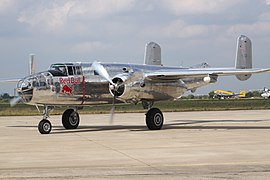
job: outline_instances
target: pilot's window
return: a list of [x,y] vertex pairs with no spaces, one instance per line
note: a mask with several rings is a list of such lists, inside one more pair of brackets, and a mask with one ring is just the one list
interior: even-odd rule
[[69,75],[73,75],[73,70],[72,66],[68,66],[67,69],[68,67],[68,73]]
[[66,76],[67,75],[66,68],[65,66],[55,66],[51,68],[54,69],[57,71],[59,71],[62,75]]

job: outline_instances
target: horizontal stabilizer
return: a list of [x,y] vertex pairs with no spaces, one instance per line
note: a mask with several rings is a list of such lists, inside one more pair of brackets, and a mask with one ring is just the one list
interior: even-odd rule
[[18,78],[14,79],[0,79],[0,83],[9,83],[14,84],[18,83],[18,81],[22,80]]

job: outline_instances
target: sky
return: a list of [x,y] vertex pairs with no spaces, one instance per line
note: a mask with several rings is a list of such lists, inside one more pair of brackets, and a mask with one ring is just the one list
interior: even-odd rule
[[[28,75],[29,54],[34,53],[36,58],[37,71],[47,70],[51,63],[62,62],[91,62],[95,61],[110,62],[143,63],[145,43],[152,41],[159,43],[162,49],[162,64],[172,66],[190,66],[201,63],[206,62],[212,67],[233,67],[235,62],[236,43],[237,37],[242,34],[247,35],[253,42],[253,67],[270,67],[270,0],[149,0],[145,1],[141,0],[34,0],[0,0],[0,57],[1,65],[0,78],[20,78]],[[252,75],[249,81],[242,82],[233,77],[220,77],[217,83],[197,90],[194,94],[207,94],[210,90],[221,89],[231,90],[236,92],[243,90],[261,89],[265,87],[270,87],[270,74]],[[15,85],[0,85],[0,94],[4,92],[12,93]]]

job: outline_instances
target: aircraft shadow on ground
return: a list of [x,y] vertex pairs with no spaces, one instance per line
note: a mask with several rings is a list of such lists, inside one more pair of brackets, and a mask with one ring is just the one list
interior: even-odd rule
[[[248,125],[232,125],[222,124],[225,123],[250,123],[263,122],[270,121],[270,120],[174,120],[169,123],[165,123],[163,126],[162,130],[177,129],[192,129],[196,130],[205,129],[215,130],[216,129],[237,130],[254,129],[259,130],[270,129],[270,126],[251,126],[247,124]],[[107,131],[123,130],[136,131],[149,131],[146,125],[94,125],[92,126],[79,126],[77,129],[69,130],[64,129],[62,126],[53,126],[53,130],[52,130],[51,134],[72,133],[88,132]],[[37,128],[37,126],[30,125],[23,125],[21,126],[6,126],[9,127],[32,128]],[[221,125],[217,125],[218,123],[222,123]],[[209,124],[212,123],[216,123],[212,125]]]

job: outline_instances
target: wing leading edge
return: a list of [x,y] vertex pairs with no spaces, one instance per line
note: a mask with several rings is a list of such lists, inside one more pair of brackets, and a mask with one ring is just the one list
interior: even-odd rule
[[180,79],[189,78],[206,77],[212,75],[217,76],[221,76],[240,75],[248,75],[260,73],[270,72],[270,68],[262,69],[252,68],[254,69],[240,69],[230,68],[226,69],[214,68],[209,69],[203,68],[205,69],[184,69],[180,71],[159,71],[147,73],[145,73],[145,78],[150,81],[154,81],[158,80],[162,81],[163,80],[176,80]]

